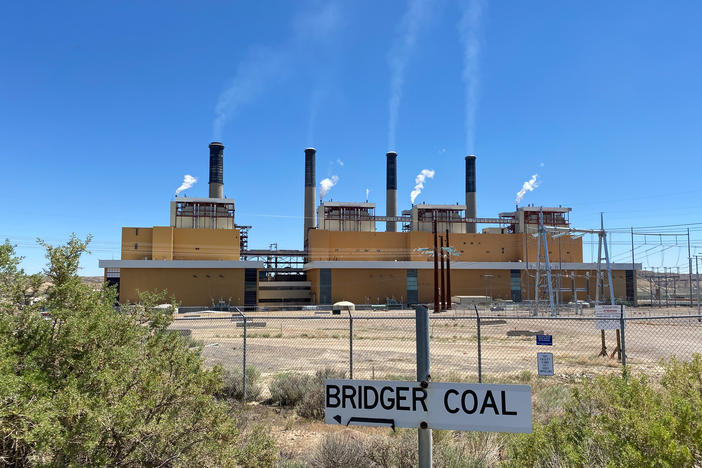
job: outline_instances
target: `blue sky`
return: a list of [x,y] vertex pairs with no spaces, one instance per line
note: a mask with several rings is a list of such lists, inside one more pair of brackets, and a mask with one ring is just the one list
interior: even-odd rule
[[[514,208],[516,191],[535,173],[541,185],[525,195],[522,203],[572,206],[571,223],[584,228],[597,227],[601,210],[609,227],[623,228],[612,237],[615,259],[630,260],[629,226],[674,226],[640,231],[692,232],[693,253],[702,252],[702,196],[702,89],[701,85],[702,5],[698,2],[490,2],[439,0],[324,2],[310,0],[253,2],[8,2],[0,16],[0,156],[4,173],[0,195],[5,210],[0,235],[18,244],[27,271],[38,271],[45,261],[36,236],[58,244],[72,233],[94,235],[93,254],[83,259],[84,274],[100,274],[97,258],[119,258],[121,226],[167,225],[170,200],[187,173],[200,179],[186,194],[207,196],[208,143],[216,137],[225,144],[225,195],[236,199],[236,222],[255,226],[250,235],[252,247],[302,248],[303,149],[316,146],[318,180],[335,175],[340,179],[326,199],[362,201],[368,188],[379,215],[384,213],[385,151],[398,150],[398,209],[408,209],[416,175],[423,169],[435,170],[416,202],[439,203],[464,202],[464,156],[470,151],[478,155],[478,215],[491,216]],[[650,252],[643,265],[687,267],[686,241],[668,236],[665,253]],[[638,237],[636,251],[648,251],[655,238]]]

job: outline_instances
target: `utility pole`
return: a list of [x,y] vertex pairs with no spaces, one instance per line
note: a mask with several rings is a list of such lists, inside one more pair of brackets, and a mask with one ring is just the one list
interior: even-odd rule
[[586,272],[585,274],[586,284],[586,298],[587,302],[590,302],[591,298],[590,287],[590,272]]
[[677,296],[676,281],[679,275],[679,272],[678,274],[672,275],[673,283],[673,306],[676,307],[677,305]]
[[[600,305],[601,296],[600,298],[602,280],[601,275],[602,243],[604,231],[603,226],[598,235],[598,256],[596,276],[596,286],[595,303]],[[601,219],[601,223],[603,223],[602,218]]]
[[530,282],[529,265],[528,244],[529,242],[528,225],[525,224],[525,251],[526,273],[526,294],[527,300],[530,296]]
[[439,251],[441,268],[440,275],[441,276],[440,281],[441,286],[440,295],[441,309],[442,311],[446,310],[446,299],[445,280],[444,257],[444,241],[443,236],[440,236],[440,247]]
[[451,310],[452,305],[451,286],[451,281],[450,258],[451,254],[449,238],[449,230],[447,227],[446,232],[446,237],[447,251],[446,260],[447,264],[446,275],[446,295],[448,300],[447,305],[447,310]]
[[696,272],[697,294],[697,302],[698,318],[698,322],[702,321],[702,316],[700,313],[700,293],[699,272],[698,261],[698,257],[696,254],[695,259]]
[[434,249],[433,261],[434,263],[434,313],[438,313],[440,310],[439,292],[438,290],[439,286],[438,273],[438,253],[437,226],[437,222],[434,216],[433,223]]
[[689,268],[689,281],[690,301],[690,305],[692,308],[693,303],[692,294],[692,258],[691,253],[690,234],[690,230],[691,229],[687,228],[687,242],[688,246]]
[[561,291],[562,293],[562,254],[561,243],[561,239],[559,236],[558,240],[559,256],[559,267],[558,280],[557,284],[558,284],[557,299],[557,303],[559,306],[562,302]]
[[543,240],[544,256],[546,264],[548,286],[550,307],[552,316],[556,316],[556,312],[554,304],[553,285],[552,279],[550,262],[548,252],[548,246],[547,242],[546,231],[544,227],[543,217],[543,213],[541,210],[539,213],[539,227]]
[[668,268],[664,267],[665,280],[666,300],[666,307],[669,307],[669,281]]
[[638,306],[637,295],[637,280],[635,262],[634,238],[634,231],[632,226],[631,231],[631,235],[632,257],[632,270],[633,292],[633,302],[634,306]]
[[604,230],[603,217],[603,213],[601,213],[601,227],[602,233],[605,252],[606,261],[610,294],[610,304],[615,306],[615,300],[614,295],[612,275],[609,253],[608,245],[607,244],[606,231]]
[[540,281],[541,259],[541,240],[540,227],[537,236],[537,245],[536,268],[535,278],[534,299],[534,315],[536,315],[538,311],[540,295]]

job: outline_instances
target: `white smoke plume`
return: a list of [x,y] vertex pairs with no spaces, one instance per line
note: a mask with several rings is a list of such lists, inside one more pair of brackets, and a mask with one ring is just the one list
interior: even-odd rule
[[323,199],[330,190],[334,186],[338,183],[339,177],[334,174],[331,178],[327,178],[323,179],[320,183],[320,199]]
[[176,189],[175,194],[176,195],[177,195],[181,192],[190,188],[196,183],[198,179],[188,174],[187,173],[184,177],[183,183]]
[[317,87],[312,93],[309,100],[307,141],[309,146],[314,146],[316,138],[317,120],[324,92],[321,88]]
[[410,198],[411,196],[411,202],[413,205],[417,196],[421,193],[423,188],[424,188],[424,184],[427,178],[433,178],[435,174],[435,170],[424,169],[415,177],[415,185],[414,189],[411,193]]
[[239,64],[235,77],[225,91],[220,94],[215,107],[215,118],[213,124],[213,136],[216,141],[221,139],[223,127],[240,108],[254,100],[271,82],[279,78],[287,67],[290,61],[289,54],[285,51],[275,51],[262,47],[256,47],[251,50],[248,57]]
[[521,190],[517,193],[516,202],[518,205],[527,191],[532,191],[539,186],[539,182],[537,180],[538,174],[533,174],[530,180],[523,183]]
[[370,189],[366,188],[366,201],[368,201],[369,197]]
[[476,116],[479,87],[479,57],[481,44],[480,39],[480,31],[483,0],[468,0],[458,27],[464,50],[462,79],[466,87],[466,149],[469,154],[474,154]]
[[402,20],[398,36],[396,37],[389,53],[390,83],[388,148],[395,148],[396,130],[399,107],[402,95],[405,71],[415,44],[421,22],[426,14],[426,5],[430,2],[427,0],[409,0],[409,7]]
[[[292,31],[287,41],[273,48],[254,46],[243,60],[239,63],[234,77],[227,88],[219,95],[215,108],[215,118],[213,124],[213,138],[220,141],[224,126],[241,108],[255,99],[274,83],[283,81],[293,74],[300,62],[312,60],[310,52],[325,44],[336,29],[342,15],[339,3],[335,1],[330,1],[321,6],[313,2],[307,8],[300,11],[293,19],[291,26]],[[308,134],[314,135],[314,122],[317,103],[313,101]]]

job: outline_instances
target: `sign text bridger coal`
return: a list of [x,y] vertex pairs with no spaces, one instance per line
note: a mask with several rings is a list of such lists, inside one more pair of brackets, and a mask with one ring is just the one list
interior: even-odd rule
[[424,389],[417,382],[347,380],[330,380],[325,381],[325,421],[331,424],[406,427],[419,427],[422,422],[426,422],[428,428],[441,429],[513,432],[532,432],[531,389],[526,385],[500,385],[432,382]]

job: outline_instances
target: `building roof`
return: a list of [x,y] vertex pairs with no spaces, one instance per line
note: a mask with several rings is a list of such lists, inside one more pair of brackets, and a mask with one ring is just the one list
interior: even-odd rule
[[320,206],[337,207],[347,207],[368,208],[375,208],[377,204],[368,202],[336,202],[331,201],[327,202],[323,202]]
[[229,198],[215,198],[193,197],[175,197],[171,202],[187,202],[210,203],[217,203],[226,204],[224,203],[233,204],[236,200]]
[[572,208],[566,207],[556,207],[534,206],[525,206],[521,207],[517,207],[519,211],[532,212],[537,212],[541,211],[548,212],[560,212],[564,213],[572,211]]
[[264,269],[264,262],[252,261],[211,260],[99,260],[99,268],[120,268],[126,269],[130,268],[143,269],[230,269],[251,268]]
[[466,210],[466,205],[447,205],[425,204],[416,204],[418,205],[413,205],[412,209],[425,210],[435,210],[433,209],[442,210]]

